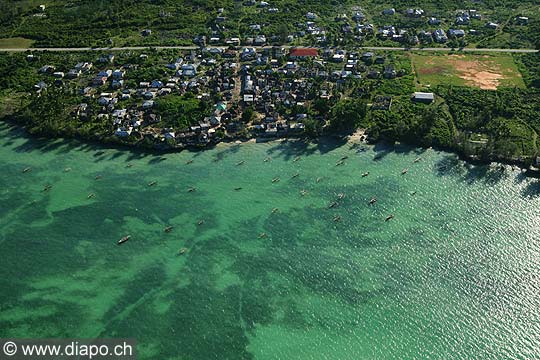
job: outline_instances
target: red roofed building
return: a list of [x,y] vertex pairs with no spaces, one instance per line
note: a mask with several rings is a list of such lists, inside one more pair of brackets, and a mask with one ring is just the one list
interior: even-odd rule
[[312,57],[317,57],[318,55],[318,50],[315,48],[292,48],[290,52],[290,58],[293,59],[304,59]]

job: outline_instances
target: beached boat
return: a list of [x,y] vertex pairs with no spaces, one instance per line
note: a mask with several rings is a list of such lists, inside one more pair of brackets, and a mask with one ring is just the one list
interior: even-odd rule
[[123,237],[118,241],[118,245],[121,245],[128,241],[131,237],[132,236],[128,235]]

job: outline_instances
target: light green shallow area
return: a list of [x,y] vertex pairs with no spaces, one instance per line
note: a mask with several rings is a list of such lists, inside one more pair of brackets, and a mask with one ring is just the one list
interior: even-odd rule
[[[73,142],[36,140],[24,136],[19,130],[0,125],[0,157],[3,165],[0,180],[0,337],[43,338],[137,338],[140,359],[340,359],[463,359],[540,358],[540,214],[540,184],[516,171],[465,164],[449,153],[405,147],[363,146],[326,140],[319,143],[281,142],[219,146],[209,151],[156,155]],[[130,233],[130,241],[118,247],[117,240]],[[379,200],[373,205],[367,204],[373,196]]]

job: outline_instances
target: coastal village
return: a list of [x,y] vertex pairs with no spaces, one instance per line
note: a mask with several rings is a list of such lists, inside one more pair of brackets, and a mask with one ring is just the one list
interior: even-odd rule
[[[313,117],[308,110],[316,100],[336,101],[344,98],[365,95],[346,91],[354,81],[364,79],[370,82],[367,92],[386,81],[391,81],[409,75],[412,70],[399,64],[384,52],[329,45],[325,29],[318,25],[318,15],[309,11],[297,25],[298,31],[282,40],[290,45],[277,45],[280,40],[278,35],[268,37],[262,34],[262,24],[250,24],[253,35],[245,38],[224,38],[226,17],[223,9],[219,9],[209,35],[196,36],[193,40],[196,47],[189,50],[178,50],[175,55],[158,53],[152,56],[144,52],[129,52],[128,57],[112,52],[86,58],[70,67],[47,64],[38,68],[42,80],[35,85],[35,92],[39,94],[50,86],[74,88],[82,100],[70,109],[71,116],[83,123],[99,120],[110,124],[110,132],[119,142],[134,143],[143,142],[157,148],[204,147],[226,139],[253,138],[268,139],[281,137],[302,136],[306,130],[306,119]],[[453,27],[446,30],[440,28],[412,33],[393,25],[376,26],[366,21],[366,17],[360,9],[352,13],[339,15],[335,19],[344,36],[351,36],[359,40],[368,35],[410,46],[433,43],[443,44],[452,39],[458,39],[478,33],[476,29],[463,30],[473,22],[484,21],[486,29],[495,29],[500,25],[486,20],[475,10],[457,11]],[[440,26],[441,20],[427,14],[421,9],[404,9],[402,14],[413,21],[425,21],[426,29]],[[174,121],[174,116],[182,115],[181,101],[188,99],[201,107],[197,118],[181,123]],[[392,95],[378,94],[371,99],[370,108],[374,110],[389,110],[392,105]],[[433,92],[415,92],[410,94],[412,102],[432,103],[435,99]],[[269,13],[281,11],[266,2],[248,1],[244,6],[256,6]],[[175,97],[180,101],[166,120],[163,103]],[[312,46],[290,46],[298,39],[308,36],[316,41]],[[323,128],[327,125],[327,117],[319,115],[312,119]],[[381,12],[390,22],[396,11],[393,7]],[[141,67],[152,67],[152,77],[141,76]],[[152,29],[142,29],[140,37],[152,36]],[[27,61],[35,61],[41,54],[27,54]],[[522,24],[527,24],[527,17],[520,17],[515,20]]]

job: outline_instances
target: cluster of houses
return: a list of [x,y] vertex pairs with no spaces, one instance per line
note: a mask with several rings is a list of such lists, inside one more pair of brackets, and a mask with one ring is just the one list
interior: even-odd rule
[[[137,66],[133,64],[116,64],[114,55],[99,56],[95,67],[92,62],[79,62],[66,74],[57,72],[54,66],[47,65],[38,70],[53,80],[55,85],[64,85],[65,81],[75,81],[83,100],[71,113],[82,122],[97,120],[111,124],[111,134],[119,138],[146,139],[153,143],[168,147],[203,146],[217,142],[224,136],[234,137],[240,134],[267,137],[299,136],[304,132],[308,105],[315,99],[329,99],[348,84],[348,79],[392,79],[406,74],[403,70],[397,70],[383,57],[371,52],[360,53],[330,48],[292,48],[288,50],[282,47],[263,48],[247,47],[241,49],[207,48],[177,57],[167,63],[155,64],[167,75],[158,79],[146,79],[142,81],[130,79],[130,71]],[[187,93],[211,105],[203,118],[193,120],[189,129],[169,128],[163,121],[159,106],[160,98],[168,96],[181,96]],[[378,109],[389,109],[392,100],[388,97],[376,102]],[[42,80],[35,88],[40,92],[48,85]],[[248,108],[254,115],[249,118],[242,115]],[[149,57],[141,53],[140,58],[144,60]]]
[[[479,26],[479,21],[474,24],[472,20],[483,21],[484,17],[475,9],[455,11],[455,21],[444,19],[444,23],[449,27],[442,29],[443,19],[434,16],[427,16],[425,11],[420,8],[409,8],[399,12],[394,8],[383,9],[382,14],[386,24],[378,26],[367,22],[367,17],[360,8],[354,8],[349,21],[348,13],[335,16],[335,20],[339,25],[342,37],[351,36],[360,41],[368,36],[376,35],[383,40],[390,40],[410,45],[421,43],[444,43],[451,39],[463,38],[466,34],[477,35],[482,32],[477,29],[472,29],[471,26]],[[257,23],[249,24],[249,34],[242,38],[238,37],[225,38],[223,34],[227,32],[224,24],[227,18],[221,10],[213,23],[209,40],[203,35],[198,36],[193,40],[196,44],[204,46],[208,44],[225,45],[263,46],[285,42],[292,43],[306,36],[311,35],[309,42],[313,45],[323,46],[328,45],[327,31],[322,26],[318,14],[311,12],[306,12],[304,21],[295,22],[296,31],[287,35],[286,40],[281,36],[265,33],[264,25]],[[391,24],[393,17],[398,13],[413,21],[415,30],[411,30],[410,25],[405,29],[400,29],[398,25]],[[245,1],[244,6],[257,6],[267,12],[279,12],[278,8],[272,8],[268,2]],[[496,22],[486,21],[483,26],[488,29],[498,29],[500,25]],[[518,16],[515,23],[519,25],[527,25],[528,17]],[[426,28],[422,29],[422,24],[427,24]]]

